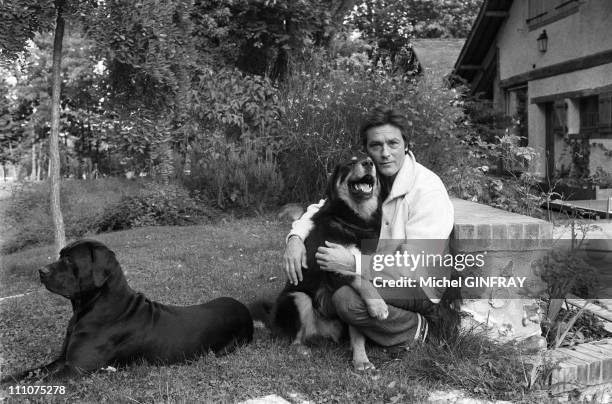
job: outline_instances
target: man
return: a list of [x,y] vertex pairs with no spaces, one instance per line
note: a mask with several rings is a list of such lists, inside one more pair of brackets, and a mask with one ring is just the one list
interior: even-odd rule
[[[391,109],[379,107],[374,109],[365,121],[360,130],[361,141],[365,151],[372,159],[376,167],[382,187],[382,218],[380,236],[377,253],[392,253],[395,249],[419,253],[409,240],[447,240],[453,227],[453,208],[444,185],[437,175],[415,161],[413,154],[408,149],[404,116]],[[428,319],[437,317],[441,295],[437,290],[419,287],[411,287],[402,289],[378,288],[379,293],[388,305],[389,315],[384,321],[370,317],[362,299],[350,286],[344,286],[334,293],[332,300],[336,313],[343,321],[356,327],[367,337],[382,346],[406,344],[425,339],[428,332]],[[310,219],[322,205],[322,201],[316,205],[311,205],[302,217],[294,223],[288,237],[284,257],[285,272],[290,282],[296,284],[302,280],[301,268],[306,266],[306,255],[304,241],[312,225]],[[361,272],[367,279],[372,277],[361,269],[370,270],[371,257],[354,255],[346,247],[326,241],[326,246],[318,249],[316,259],[322,270]],[[387,275],[396,279],[407,273],[397,268],[390,268]],[[409,273],[412,277],[425,274],[417,272]]]

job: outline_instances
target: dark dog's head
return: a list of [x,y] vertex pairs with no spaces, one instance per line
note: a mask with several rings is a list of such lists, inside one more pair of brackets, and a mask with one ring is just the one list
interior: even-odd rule
[[350,161],[337,165],[329,181],[327,192],[327,196],[329,200],[340,199],[358,215],[364,219],[369,219],[377,209],[379,204],[380,186],[376,173],[376,169],[372,161],[369,157],[353,157]]
[[111,276],[121,274],[121,270],[114,253],[103,244],[93,240],[79,240],[68,245],[61,250],[59,260],[44,267],[39,270],[41,281],[49,291],[61,295],[70,299],[85,295],[101,288]]

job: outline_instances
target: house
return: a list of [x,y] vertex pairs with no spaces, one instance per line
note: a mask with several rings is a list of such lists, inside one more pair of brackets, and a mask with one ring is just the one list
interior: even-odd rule
[[612,0],[485,0],[463,48],[455,63],[453,74],[466,82],[473,93],[492,100],[497,108],[508,116],[518,117],[520,133],[526,134],[528,144],[541,154],[530,169],[542,178],[555,179],[567,177],[580,178],[595,176],[612,188],[612,175]]

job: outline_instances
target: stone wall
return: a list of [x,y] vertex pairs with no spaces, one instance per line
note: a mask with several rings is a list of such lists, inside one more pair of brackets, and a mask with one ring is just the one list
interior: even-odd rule
[[522,288],[512,288],[495,286],[476,288],[464,291],[470,298],[464,300],[463,311],[471,315],[466,325],[472,324],[484,326],[492,338],[503,341],[512,340],[518,341],[541,334],[537,303],[534,297],[543,290],[539,277],[534,273],[533,264],[549,250],[552,244],[552,224],[543,220],[509,212],[472,202],[454,199],[453,203],[455,210],[455,224],[451,240],[451,250],[455,253],[486,254],[485,266],[460,275],[471,276],[510,278],[525,277],[526,281]]

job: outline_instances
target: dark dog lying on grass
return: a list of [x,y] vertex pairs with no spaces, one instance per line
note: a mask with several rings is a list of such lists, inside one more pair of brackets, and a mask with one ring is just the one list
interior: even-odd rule
[[69,322],[61,354],[58,359],[47,365],[3,378],[2,382],[24,379],[30,374],[44,376],[44,379],[73,377],[97,370],[111,364],[124,364],[140,359],[156,363],[170,363],[183,361],[211,351],[225,353],[232,351],[237,345],[250,342],[253,334],[253,323],[248,309],[241,303],[229,297],[218,298],[204,304],[183,307],[166,305],[154,302],[129,287],[114,253],[99,241],[83,240],[72,243],[61,250],[59,260],[39,270],[41,281],[49,291],[71,299],[73,315]]
[[[359,247],[364,239],[377,240],[380,232],[380,187],[373,162],[369,157],[363,158],[354,157],[351,161],[337,166],[329,181],[326,202],[312,218],[314,226],[305,241],[308,268],[302,268],[303,280],[297,286],[288,282],[274,303],[260,302],[252,307],[254,317],[263,320],[274,333],[290,337],[303,352],[308,351],[301,347],[307,340],[318,336],[330,338],[337,342],[345,327],[334,313],[326,313],[325,308],[331,306],[331,295],[342,286],[349,285],[357,291],[364,301],[371,316],[384,320],[388,314],[387,305],[371,283],[356,274],[342,274],[328,272],[320,269],[315,257],[318,247],[325,246],[326,241],[354,247]],[[373,369],[365,350],[365,337],[355,328],[351,326],[349,332],[353,354],[353,364],[357,370]],[[373,251],[362,251],[369,254]]]

